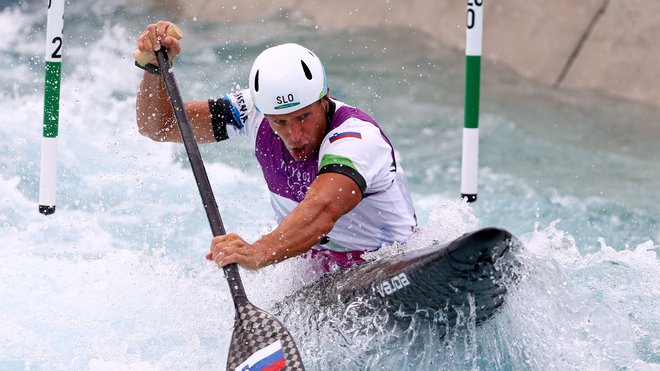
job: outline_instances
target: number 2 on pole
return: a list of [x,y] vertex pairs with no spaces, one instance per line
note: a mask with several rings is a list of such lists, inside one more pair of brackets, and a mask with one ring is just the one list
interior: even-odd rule
[[56,48],[51,55],[51,58],[56,59],[61,59],[62,57],[62,55],[60,53],[62,46],[62,37],[58,37],[60,36],[53,38],[52,42],[50,43],[55,44],[57,44]]

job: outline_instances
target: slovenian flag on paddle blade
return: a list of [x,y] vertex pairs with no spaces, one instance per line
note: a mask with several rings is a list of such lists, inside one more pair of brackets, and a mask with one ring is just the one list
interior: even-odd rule
[[285,361],[283,351],[279,340],[254,353],[244,362],[235,369],[237,371],[274,371],[283,370],[285,367]]
[[330,143],[332,143],[340,139],[349,138],[354,138],[361,139],[361,133],[357,132],[340,132],[333,134],[329,139]]

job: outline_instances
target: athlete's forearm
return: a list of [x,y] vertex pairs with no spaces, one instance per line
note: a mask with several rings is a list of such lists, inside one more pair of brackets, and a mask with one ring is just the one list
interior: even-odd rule
[[265,258],[268,260],[262,265],[267,265],[279,262],[284,260],[304,253],[310,250],[314,245],[318,244],[325,235],[331,231],[337,219],[333,214],[324,209],[321,203],[316,203],[310,206],[301,204],[279,224],[276,229],[262,237],[254,243],[255,247],[266,252]]
[[254,243],[261,249],[267,252],[266,257],[268,261],[265,265],[278,262],[297,255],[307,252],[332,230],[336,222],[340,217],[354,208],[361,201],[361,194],[358,187],[352,179],[340,174],[323,174],[315,180],[303,201],[288,215],[282,221],[277,228]]
[[173,116],[171,105],[161,76],[150,74],[145,72],[138,91],[136,101],[136,119],[139,132],[143,135],[155,141],[181,141],[177,126]]

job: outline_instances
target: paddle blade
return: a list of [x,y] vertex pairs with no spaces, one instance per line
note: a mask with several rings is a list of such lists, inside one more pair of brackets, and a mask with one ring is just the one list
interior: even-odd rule
[[246,301],[237,306],[237,316],[231,341],[227,363],[227,370],[304,370],[302,360],[293,338],[286,328],[273,316]]

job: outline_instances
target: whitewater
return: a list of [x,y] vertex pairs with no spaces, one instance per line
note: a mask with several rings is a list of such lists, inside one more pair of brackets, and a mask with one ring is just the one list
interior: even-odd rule
[[[174,72],[184,99],[207,99],[246,87],[250,63],[263,48],[292,40],[311,48],[325,62],[332,95],[372,114],[394,144],[413,193],[420,229],[406,248],[420,248],[434,241],[447,242],[466,232],[490,225],[508,229],[524,242],[522,281],[512,287],[498,314],[478,328],[469,324],[441,340],[423,323],[398,333],[374,316],[350,329],[341,324],[352,315],[351,308],[313,308],[287,302],[283,298],[319,277],[300,260],[292,260],[255,272],[241,271],[249,300],[279,317],[293,333],[308,369],[494,370],[660,370],[660,166],[660,109],[583,91],[556,90],[528,81],[493,61],[484,60],[482,74],[479,200],[471,205],[459,200],[463,109],[464,55],[410,28],[379,27],[328,31],[284,12],[270,18],[239,22],[212,22],[149,11],[126,0],[110,0],[97,5],[66,3],[58,160],[57,211],[48,217],[38,213],[39,163],[42,126],[46,8],[42,1],[0,2],[0,65],[0,226],[0,370],[167,370],[224,368],[235,314],[222,269],[203,259],[212,237],[183,146],[153,142],[136,132],[135,97],[142,72],[133,66],[135,39],[147,23],[163,18],[174,20],[184,32],[183,53],[175,62]],[[226,229],[253,241],[276,226],[267,191],[249,142],[238,141],[200,146]],[[387,247],[381,254],[394,253],[401,246]]]

